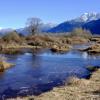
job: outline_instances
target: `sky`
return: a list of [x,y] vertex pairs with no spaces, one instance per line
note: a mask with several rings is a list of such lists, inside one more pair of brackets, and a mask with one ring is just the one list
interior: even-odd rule
[[41,19],[45,23],[55,23],[57,24],[65,21],[71,19],[75,18],[86,12],[95,12],[100,13],[100,0],[0,0],[0,28],[20,28],[25,27],[25,25],[27,18],[33,17],[37,17]]

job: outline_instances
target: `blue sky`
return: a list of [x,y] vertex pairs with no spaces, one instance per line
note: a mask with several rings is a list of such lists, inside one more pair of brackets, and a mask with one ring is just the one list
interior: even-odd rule
[[75,17],[79,16],[85,12],[100,12],[100,0],[0,0],[0,27],[5,28],[17,28],[24,27],[25,25],[26,19],[30,17],[38,17],[42,19],[44,21],[42,22],[48,23],[46,22],[59,23],[65,21],[69,19],[75,18]]

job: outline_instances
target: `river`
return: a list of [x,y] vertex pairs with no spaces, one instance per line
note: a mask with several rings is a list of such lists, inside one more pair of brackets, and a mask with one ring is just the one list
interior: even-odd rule
[[[52,89],[52,88],[63,84],[64,80],[67,80],[69,76],[76,76],[80,78],[86,78],[88,77],[90,73],[86,68],[86,66],[92,65],[93,66],[100,66],[100,56],[97,56],[89,55],[85,52],[80,52],[76,50],[72,50],[66,53],[62,54],[53,53],[49,50],[46,50],[39,53],[31,54],[33,53],[26,52],[22,54],[14,55],[3,55],[7,57],[8,62],[14,63],[15,65],[15,66],[7,70],[3,73],[0,73],[0,100],[3,98],[6,98],[20,96],[33,95],[37,95]],[[78,46],[74,47],[77,48],[78,48]]]

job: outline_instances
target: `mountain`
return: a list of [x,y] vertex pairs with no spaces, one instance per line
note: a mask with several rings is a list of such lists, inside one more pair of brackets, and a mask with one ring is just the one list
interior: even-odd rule
[[40,31],[44,32],[56,26],[56,24],[52,23],[44,23],[46,24],[43,23],[40,27]]
[[82,26],[83,28],[91,31],[91,33],[95,34],[99,34],[100,36],[100,18],[99,20],[95,20],[87,23]]
[[[50,29],[54,27],[55,26],[57,25],[52,23],[48,23],[44,24],[45,23],[41,24],[41,26],[39,28],[40,32],[45,32]],[[26,36],[26,35],[30,34],[29,33],[26,27],[24,28],[22,28],[16,29],[17,32],[21,34]]]
[[56,33],[65,32],[69,32],[73,30],[74,28],[78,28],[82,26],[84,23],[85,22],[78,22],[72,21],[69,21],[62,23],[55,27],[50,29],[51,30],[46,31],[49,32]]
[[13,30],[15,29],[7,28],[5,29],[1,28],[0,31],[0,36],[1,36],[9,32],[15,31]]
[[[54,27],[55,25],[56,27],[56,24],[50,23],[45,23],[47,24],[43,24],[41,25],[39,30],[43,32],[44,32]],[[19,33],[26,36],[26,35],[30,34],[29,33],[26,27],[24,28],[15,29],[18,33]],[[0,36],[1,36],[9,32],[15,31],[14,30],[14,29],[8,28],[2,29],[4,28],[0,28]]]
[[[82,27],[82,28],[90,30],[92,33],[100,34],[99,30],[100,28],[100,19],[99,21],[100,17],[100,13],[96,13],[92,12],[94,13],[85,13],[81,15],[81,16],[71,20],[67,21],[64,22],[58,25],[50,23],[46,23],[41,25],[40,27],[40,31],[43,32],[60,33],[61,32],[71,32],[73,29]],[[24,35],[28,35],[29,33],[26,28],[20,28],[15,30],[17,31],[17,32]],[[15,29],[7,28],[9,29],[4,29],[0,28],[0,35],[3,35],[14,30]]]
[[15,30],[20,34],[25,35],[23,36],[27,36],[29,33],[26,28],[20,28]]
[[74,21],[79,22],[85,22],[86,23],[91,21],[100,19],[100,13],[97,13],[94,12],[90,13],[85,13],[83,14],[79,17],[75,19],[74,20]]
[[82,27],[85,23],[87,23],[91,21],[100,19],[100,14],[98,13],[93,13],[95,12],[91,13],[85,13],[81,15],[81,16],[76,18],[69,21],[64,22],[60,24],[55,27],[54,27],[47,31],[48,32],[54,32],[52,33],[58,32],[56,33],[63,32],[69,32],[76,28]]

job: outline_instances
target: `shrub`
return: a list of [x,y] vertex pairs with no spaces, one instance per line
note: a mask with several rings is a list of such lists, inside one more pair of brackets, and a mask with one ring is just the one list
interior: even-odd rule
[[91,37],[92,35],[90,31],[84,29],[84,30],[81,28],[77,28],[75,29],[71,32],[72,33],[68,35],[72,37],[73,36],[75,36],[87,38]]
[[6,42],[14,41],[15,42],[21,42],[21,38],[20,37],[17,33],[16,31],[12,31],[14,32],[10,32],[5,35],[4,35],[2,39]]

